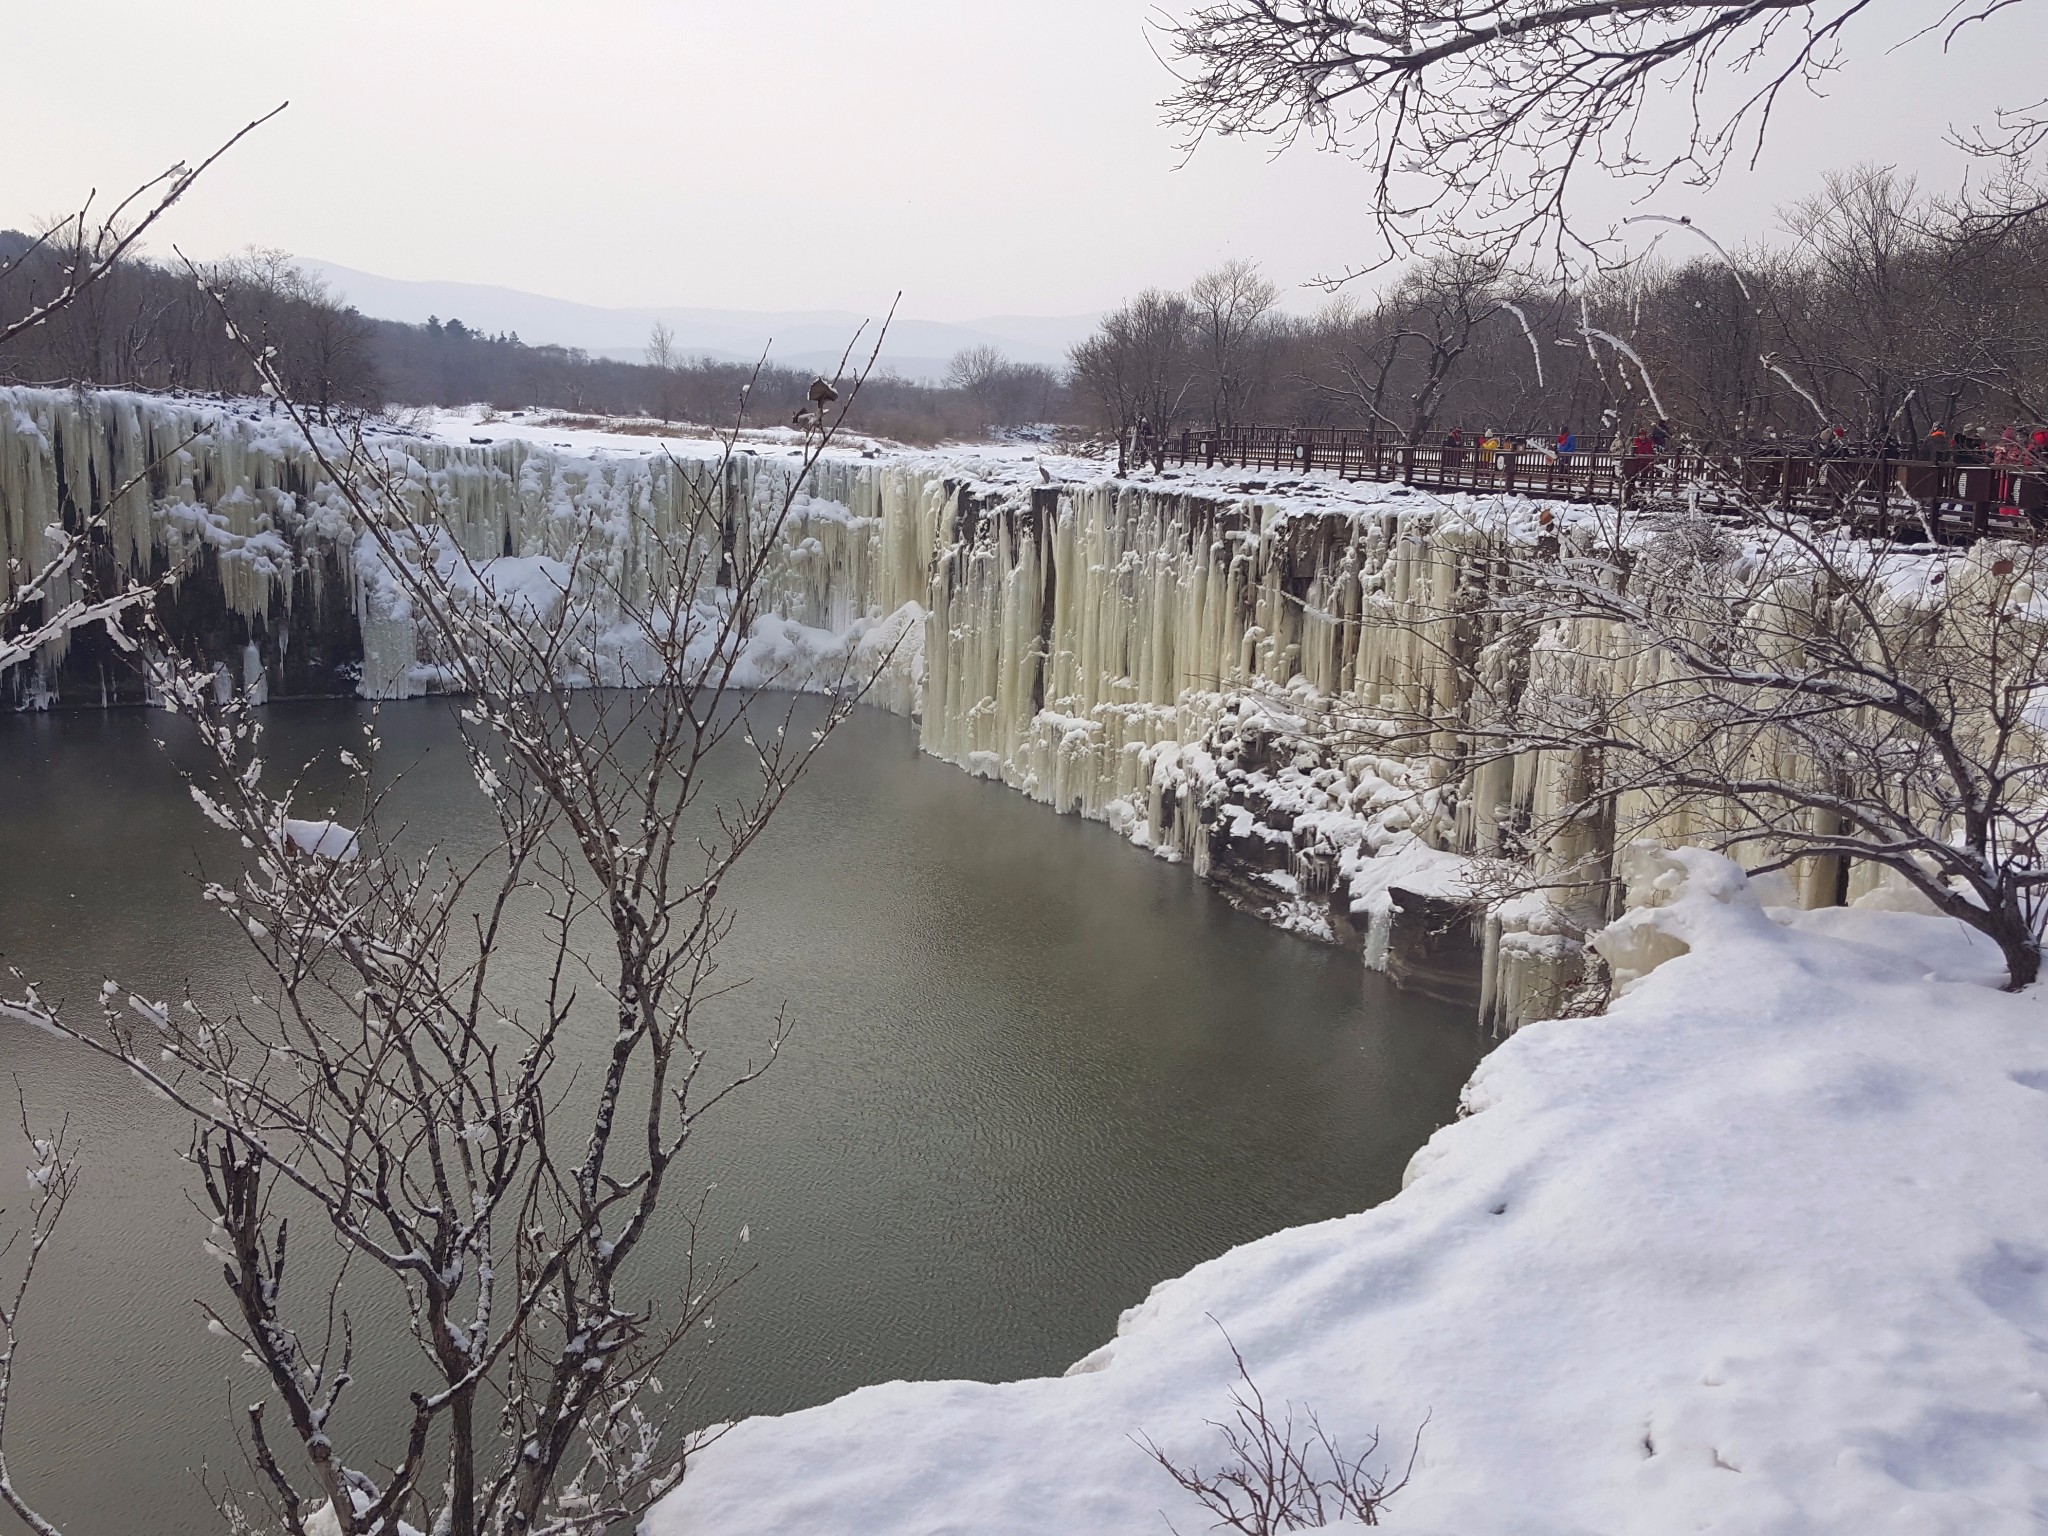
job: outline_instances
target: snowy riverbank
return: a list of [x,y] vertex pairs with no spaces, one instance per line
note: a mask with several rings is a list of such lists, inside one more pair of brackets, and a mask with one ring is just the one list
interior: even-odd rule
[[1525,1027],[1484,1063],[1465,1094],[1469,1113],[1419,1152],[1402,1195],[1376,1209],[1249,1244],[1162,1286],[1067,1377],[1005,1384],[889,1383],[797,1415],[744,1422],[696,1461],[683,1488],[649,1520],[648,1535],[1068,1536],[1206,1527],[1206,1519],[1131,1440],[1148,1433],[1181,1462],[1214,1462],[1232,1378],[1220,1321],[1269,1396],[1312,1408],[1347,1443],[1380,1429],[1398,1461],[1426,1417],[1412,1483],[1390,1506],[1385,1529],[1408,1533],[1837,1532],[2032,1533],[2048,1518],[2048,1026],[2042,998],[1997,993],[1998,957],[1941,920],[1896,912],[1770,908],[1726,860],[1691,851],[1639,860],[1630,915],[1602,938],[1619,975],[1671,954],[1602,1016]]

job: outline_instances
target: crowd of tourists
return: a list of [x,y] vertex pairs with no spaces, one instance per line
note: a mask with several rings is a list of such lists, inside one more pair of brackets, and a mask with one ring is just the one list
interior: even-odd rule
[[1445,468],[1455,468],[1469,461],[1483,467],[1492,465],[1499,456],[1532,454],[1546,458],[1562,458],[1582,451],[1618,453],[1629,459],[1641,458],[1647,461],[1670,450],[1675,442],[1668,423],[1661,419],[1634,433],[1617,433],[1603,441],[1582,441],[1568,425],[1550,437],[1488,430],[1469,439],[1461,428],[1452,428],[1439,445]]
[[1981,432],[1958,431],[1950,435],[1937,427],[1929,433],[1926,445],[1927,457],[1938,463],[1983,464],[2028,468],[2048,467],[2048,427],[2029,429],[2008,424],[1997,439],[1988,439]]

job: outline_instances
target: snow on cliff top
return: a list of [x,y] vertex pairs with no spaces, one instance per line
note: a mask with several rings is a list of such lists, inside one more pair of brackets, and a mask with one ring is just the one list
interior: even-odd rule
[[[1123,479],[1132,486],[1255,504],[1268,533],[1294,518],[1402,513],[1428,517],[1442,527],[1461,525],[1530,542],[1554,528],[1615,516],[1613,510],[1534,500],[1520,494],[1431,493],[1396,484],[1343,480],[1327,469],[1300,473],[1225,466],[1173,465],[1161,475],[1141,466]],[[596,427],[563,423],[596,420],[546,409],[501,415],[473,407],[414,411],[406,421],[372,421],[370,443],[403,452],[408,441],[423,440],[459,447],[518,442],[562,458],[594,461],[647,460],[669,451],[679,458],[712,458],[722,449],[709,429],[620,418]],[[1114,478],[1110,461],[1058,454],[1030,442],[951,444],[921,450],[845,433],[828,452],[835,459],[866,459],[963,478],[983,490],[1021,493],[1041,483],[1040,472],[1070,487],[1099,484]],[[100,400],[199,419],[209,431],[230,431],[267,452],[290,453],[301,447],[300,429],[272,401],[103,389],[91,392]],[[738,442],[739,451],[795,462],[801,454],[802,436],[790,428],[749,429]],[[0,408],[11,408],[24,436],[42,435],[22,404],[72,400],[73,391],[27,386],[0,386]]]
[[[1399,485],[1342,479],[1325,469],[1303,473],[1228,466],[1171,465],[1162,475],[1140,466],[1125,477],[1126,483],[1148,488],[1254,500],[1287,516],[1348,515],[1396,507],[1441,513],[1450,511],[1482,521],[1504,514],[1509,524],[1535,538],[1543,506],[1567,523],[1585,514],[1584,509],[1517,496],[1436,494]],[[535,411],[483,420],[479,407],[432,412],[422,435],[454,445],[522,441],[543,449],[585,457],[652,458],[668,450],[680,457],[703,457],[719,452],[717,437],[704,428],[621,420],[615,428],[561,425],[562,413]],[[828,452],[830,458],[870,458],[904,466],[947,471],[992,489],[1023,490],[1040,483],[1040,468],[1057,483],[1089,484],[1113,478],[1113,459],[1075,457],[1032,442],[955,443],[922,450],[843,433]],[[789,427],[747,431],[738,442],[739,451],[795,460],[801,452],[801,436]]]
[[1363,1442],[1376,1426],[1398,1464],[1423,1425],[1413,1481],[1389,1507],[1384,1530],[1461,1536],[1665,1532],[2036,1533],[2048,1519],[2048,1015],[2042,996],[1998,993],[1996,956],[1942,920],[1894,912],[1766,910],[1736,867],[1711,853],[1659,854],[1640,885],[1659,906],[1624,919],[1607,940],[1624,974],[1673,952],[1601,1017],[1531,1025],[1497,1049],[1466,1089],[1468,1113],[1419,1152],[1404,1193],[1374,1210],[1251,1243],[1157,1288],[1106,1345],[1060,1378],[1002,1384],[893,1382],[802,1413],[743,1422],[694,1462],[684,1486],[649,1518],[647,1536],[1082,1536],[1208,1526],[1130,1437],[1147,1433],[1180,1462],[1214,1464],[1233,1375],[1220,1321],[1268,1396],[1314,1409],[1341,1442]]

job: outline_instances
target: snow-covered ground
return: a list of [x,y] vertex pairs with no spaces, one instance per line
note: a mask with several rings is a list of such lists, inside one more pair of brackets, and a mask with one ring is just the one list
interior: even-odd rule
[[697,1460],[683,1488],[649,1518],[647,1536],[966,1536],[1069,1536],[1207,1527],[1208,1520],[1131,1438],[1148,1434],[1181,1463],[1215,1463],[1233,1374],[1220,1323],[1269,1397],[1313,1409],[1342,1442],[1380,1431],[1397,1465],[1421,1429],[1412,1482],[1388,1507],[1384,1529],[1412,1533],[2014,1533],[2048,1527],[2048,1010],[2039,994],[2000,994],[1998,956],[1939,919],[1900,912],[1765,907],[1771,892],[1716,855],[1686,851],[1639,855],[1631,914],[1600,939],[1619,976],[1643,973],[1605,1016],[1530,1025],[1498,1048],[1472,1080],[1463,1117],[1418,1153],[1403,1194],[1374,1210],[1253,1242],[1160,1287],[1066,1377],[1004,1384],[888,1383],[800,1414],[743,1422]]
[[[706,427],[634,418],[600,418],[549,409],[502,413],[473,404],[455,408],[422,408],[406,417],[406,432],[453,444],[484,445],[517,441],[579,455],[653,458],[669,451],[687,459],[716,456],[726,432]],[[1064,464],[1091,477],[1103,473],[1102,462],[1058,457],[1041,445],[1024,441],[951,444],[935,449],[917,449],[847,431],[834,434],[833,454],[889,458],[896,462],[930,458],[954,461],[962,458],[1027,467],[1043,458],[1047,464]],[[745,428],[733,441],[741,451],[796,460],[801,454],[805,437],[797,428]]]
[[[1531,539],[1543,508],[1566,520],[1576,515],[1571,505],[1465,493],[1441,495],[1400,486],[1344,479],[1328,468],[1308,471],[1170,464],[1162,474],[1138,463],[1123,479],[1125,483],[1159,489],[1211,492],[1228,497],[1256,485],[1260,502],[1296,516],[1331,510],[1355,515],[1361,508],[1388,505],[1453,508],[1482,519],[1506,518],[1525,524]],[[478,446],[518,442],[594,459],[654,459],[669,451],[680,458],[714,458],[721,450],[721,436],[707,427],[608,417],[602,426],[577,425],[599,419],[546,409],[503,415],[474,406],[416,411],[407,420],[405,433],[451,444]],[[845,431],[836,435],[828,457],[882,459],[899,466],[941,468],[992,490],[1040,484],[1040,466],[1053,481],[1079,485],[1100,481],[1114,475],[1114,452],[1091,458],[1028,439],[953,443],[921,449]],[[802,433],[786,427],[744,430],[734,441],[738,451],[796,462],[802,454]]]

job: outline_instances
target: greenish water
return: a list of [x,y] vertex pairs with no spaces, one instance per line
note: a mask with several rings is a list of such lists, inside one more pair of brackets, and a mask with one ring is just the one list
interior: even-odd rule
[[[1180,869],[1143,856],[1105,832],[919,755],[906,722],[864,711],[837,735],[731,889],[740,916],[726,965],[752,982],[731,1004],[733,1029],[760,1033],[786,1005],[795,1036],[771,1073],[707,1122],[690,1181],[712,1183],[711,1230],[750,1229],[754,1272],[722,1311],[691,1416],[704,1422],[813,1404],[869,1382],[905,1377],[1005,1378],[1057,1372],[1112,1334],[1118,1314],[1159,1281],[1274,1229],[1358,1210],[1393,1193],[1408,1155],[1445,1119],[1484,1045],[1469,1015],[1392,989],[1356,961],[1247,919]],[[206,1224],[186,1203],[182,1123],[105,1064],[35,1033],[1,1031],[0,1059],[37,1115],[68,1114],[88,1175],[36,1298],[7,1438],[17,1481],[74,1535],[197,1536],[220,1529],[196,1475],[248,1482],[231,1427],[256,1381],[196,1314],[220,1279],[199,1248]],[[43,981],[47,995],[87,1001],[106,974],[154,995],[246,991],[247,952],[198,894],[191,872],[222,857],[154,741],[162,716],[125,713],[0,719],[0,956]],[[384,710],[387,760],[412,762],[407,817],[459,848],[489,832],[443,704],[423,702]],[[329,759],[360,727],[356,705],[275,706],[269,713],[273,761]],[[676,1271],[677,1232],[647,1251],[641,1275],[652,1292]],[[371,1388],[354,1406],[368,1416],[399,1399]]]

